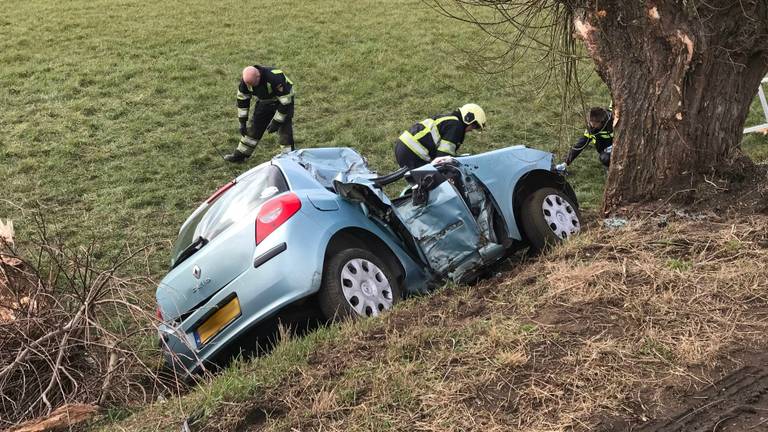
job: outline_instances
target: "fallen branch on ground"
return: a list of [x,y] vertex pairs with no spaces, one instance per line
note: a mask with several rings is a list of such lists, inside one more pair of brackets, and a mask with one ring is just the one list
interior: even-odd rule
[[[78,404],[95,407],[135,404],[151,400],[169,389],[157,376],[159,365],[158,351],[145,341],[155,339],[156,330],[153,306],[139,294],[154,284],[148,277],[127,279],[117,276],[118,272],[152,245],[128,253],[125,247],[107,260],[97,260],[101,253],[94,242],[85,248],[72,249],[50,234],[50,229],[39,212],[35,218],[37,233],[36,240],[25,243],[25,252],[18,251],[10,236],[4,236],[0,250],[0,299],[10,318],[0,320],[0,430],[15,426],[31,419],[49,416],[56,419],[67,418],[69,411],[61,415],[60,408]],[[0,226],[7,235],[9,224]]]

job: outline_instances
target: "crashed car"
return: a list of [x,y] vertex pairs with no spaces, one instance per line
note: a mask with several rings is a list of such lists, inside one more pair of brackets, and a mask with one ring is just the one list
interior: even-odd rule
[[[172,253],[171,268],[156,290],[160,339],[167,357],[191,372],[196,370],[259,323],[292,304],[316,304],[327,318],[379,315],[407,295],[425,293],[445,280],[470,281],[516,249],[525,246],[538,250],[579,233],[581,221],[575,193],[563,177],[554,170],[553,154],[519,145],[485,153],[459,157],[438,165],[428,164],[414,170],[403,169],[382,177],[370,170],[364,157],[349,148],[304,149],[281,155],[246,172],[219,189],[194,211],[182,226]],[[401,179],[408,183],[404,192],[391,199],[384,187]]]

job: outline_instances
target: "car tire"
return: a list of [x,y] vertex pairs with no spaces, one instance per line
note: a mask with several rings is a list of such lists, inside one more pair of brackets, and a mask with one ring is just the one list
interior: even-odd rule
[[341,251],[330,257],[324,266],[323,279],[318,296],[319,305],[326,318],[333,320],[359,316],[363,317],[376,316],[389,309],[401,299],[401,293],[395,273],[387,266],[385,262],[366,249],[350,248]]
[[547,247],[558,244],[579,232],[581,228],[581,216],[577,205],[564,191],[549,187],[545,187],[535,191],[525,199],[521,207],[520,219],[523,231],[528,240],[531,250],[535,253],[545,250]]

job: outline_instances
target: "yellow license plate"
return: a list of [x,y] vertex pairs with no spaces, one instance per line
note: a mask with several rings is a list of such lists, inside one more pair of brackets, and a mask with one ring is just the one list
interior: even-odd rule
[[212,315],[203,323],[199,326],[195,332],[195,336],[198,346],[204,344],[233,321],[240,316],[241,312],[238,298],[235,297]]

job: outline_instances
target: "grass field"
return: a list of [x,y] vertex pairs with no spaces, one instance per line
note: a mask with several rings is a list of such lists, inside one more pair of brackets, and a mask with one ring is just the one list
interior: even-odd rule
[[[3,199],[28,209],[40,202],[60,225],[63,232],[82,242],[93,235],[114,246],[126,238],[170,241],[187,214],[219,185],[278,151],[273,137],[266,139],[246,167],[225,164],[214,150],[229,151],[237,139],[234,96],[239,70],[249,63],[280,65],[297,84],[296,134],[298,147],[351,146],[363,152],[380,172],[395,168],[390,144],[402,129],[425,116],[451,110],[468,100],[481,104],[488,111],[490,129],[481,135],[469,136],[462,150],[474,153],[515,143],[553,150],[562,155],[581,130],[580,106],[567,106],[564,121],[556,81],[543,86],[538,77],[546,69],[532,58],[522,61],[515,70],[495,75],[479,75],[472,66],[476,60],[459,50],[488,52],[494,49],[482,32],[469,25],[439,16],[425,4],[415,0],[336,2],[326,0],[307,2],[211,2],[73,1],[67,3],[6,1],[0,24],[0,175]],[[604,176],[590,151],[575,164],[573,182],[585,207],[598,205]],[[583,68],[587,105],[608,103],[605,89],[586,63]],[[4,201],[0,216],[15,217],[20,231],[26,228],[18,211]],[[765,156],[765,137],[752,137],[749,145]],[[165,250],[152,260],[155,271],[165,266]],[[758,120],[756,108],[751,120]]]
[[[297,107],[295,126],[298,147],[351,146],[363,152],[380,172],[394,169],[391,144],[401,130],[425,116],[448,111],[470,100],[483,105],[489,114],[489,131],[467,138],[463,151],[477,152],[521,142],[537,148],[564,149],[581,127],[575,117],[572,124],[561,123],[559,97],[553,85],[540,90],[532,81],[543,70],[532,62],[504,75],[478,75],[469,66],[473,61],[453,46],[481,51],[488,43],[475,28],[443,18],[419,1],[394,1],[245,3],[229,1],[213,3],[194,0],[169,4],[141,1],[6,2],[0,24],[0,121],[2,198],[29,209],[37,201],[62,224],[62,230],[80,241],[94,235],[117,244],[126,237],[171,240],[186,215],[218,186],[249,167],[267,159],[279,149],[272,136],[265,140],[246,166],[226,165],[214,150],[229,151],[238,139],[234,98],[239,72],[244,65],[259,63],[281,66],[296,83]],[[593,157],[584,157],[579,166],[588,168],[575,182],[585,203],[593,206],[599,198],[600,173]],[[605,100],[601,84],[591,76],[588,97],[598,104]],[[19,219],[18,212],[10,208],[1,215]],[[270,18],[259,10],[268,6]],[[153,261],[165,264],[165,256]]]
[[[539,76],[547,69],[530,56],[513,70],[491,76],[476,73],[475,58],[464,53],[495,50],[484,34],[472,26],[444,18],[418,0],[336,2],[331,0],[274,2],[210,1],[76,0],[65,2],[6,0],[0,20],[0,215],[15,219],[19,237],[32,230],[23,211],[41,205],[62,234],[78,245],[96,237],[107,251],[128,240],[134,246],[160,241],[148,260],[150,272],[158,276],[166,266],[170,244],[185,217],[218,186],[279,151],[273,136],[265,139],[247,164],[235,166],[223,162],[216,151],[229,152],[238,139],[235,101],[236,84],[241,67],[255,63],[282,67],[296,84],[297,100],[295,128],[298,147],[349,146],[360,150],[381,173],[395,168],[391,147],[396,135],[415,121],[471,101],[482,105],[489,115],[489,131],[468,136],[462,151],[478,152],[518,143],[554,151],[562,157],[583,128],[580,104],[561,108],[556,81],[543,86]],[[593,153],[587,150],[573,167],[571,180],[584,207],[598,207],[605,177]],[[586,105],[608,104],[606,88],[584,63],[582,70]],[[751,134],[744,146],[758,160],[768,160],[768,137]],[[197,397],[203,398],[228,389],[226,375],[221,383]],[[750,125],[762,121],[757,103],[750,114]],[[325,330],[315,338],[332,337],[333,330]]]

